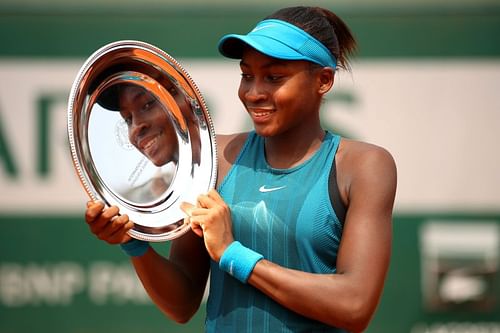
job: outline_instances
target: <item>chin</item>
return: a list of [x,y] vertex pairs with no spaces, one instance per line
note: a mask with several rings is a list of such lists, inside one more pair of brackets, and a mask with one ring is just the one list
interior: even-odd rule
[[146,158],[153,164],[158,167],[160,167],[166,163],[162,157],[161,159],[161,156],[154,155],[150,155],[143,153]]
[[254,126],[254,129],[256,133],[260,136],[265,137],[272,137],[278,134],[279,134],[277,130],[273,128],[266,127]]
[[163,158],[161,159],[151,159],[151,160],[155,166],[160,167],[165,165],[170,162],[174,162],[173,158]]
[[160,167],[166,164],[166,161],[165,163],[163,162],[156,161],[152,161],[155,166]]

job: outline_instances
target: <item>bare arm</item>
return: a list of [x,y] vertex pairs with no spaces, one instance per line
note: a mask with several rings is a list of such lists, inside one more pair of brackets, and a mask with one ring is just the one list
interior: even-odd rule
[[[186,322],[192,317],[199,307],[206,285],[209,269],[209,258],[202,240],[190,232],[172,242],[169,259],[160,256],[152,247],[143,256],[131,258],[133,265],[145,289],[155,304],[169,317],[178,322]],[[100,239],[110,244],[117,244],[126,242],[131,239],[127,233],[133,226],[127,215],[118,216],[119,211],[117,207],[104,208],[103,202],[88,203],[86,214],[86,220],[92,232]]]
[[342,327],[354,332],[361,332],[366,328],[375,310],[380,298],[390,259],[392,230],[392,211],[396,185],[396,169],[391,156],[381,148],[366,152],[363,157],[355,162],[356,166],[349,188],[349,204],[337,262],[337,274],[313,274],[283,268],[265,260],[260,261],[256,266],[249,280],[251,284],[284,306],[307,317],[315,319],[333,326]]
[[209,259],[202,240],[190,231],[182,237],[172,241],[169,259],[164,258],[151,248],[142,257],[132,257],[132,263],[146,291],[153,301],[167,316],[180,323],[186,323],[196,312],[200,305],[207,281],[209,269]]

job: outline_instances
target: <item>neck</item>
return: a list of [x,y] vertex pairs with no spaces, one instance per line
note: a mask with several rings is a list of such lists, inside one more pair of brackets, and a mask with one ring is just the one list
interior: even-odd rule
[[266,158],[269,165],[275,168],[285,169],[299,165],[309,159],[320,147],[323,141],[325,134],[325,132],[318,123],[314,128],[309,127],[302,130],[298,129],[293,131],[289,131],[279,135],[265,138],[265,146]]

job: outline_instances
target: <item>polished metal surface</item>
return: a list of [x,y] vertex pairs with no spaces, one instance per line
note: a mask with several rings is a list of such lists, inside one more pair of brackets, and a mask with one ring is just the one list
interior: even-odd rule
[[217,166],[215,135],[212,122],[201,93],[189,75],[174,58],[156,47],[140,41],[119,41],[104,46],[89,57],[80,70],[73,84],[68,104],[68,133],[72,158],[75,169],[86,192],[92,200],[101,200],[109,206],[118,205],[121,214],[127,214],[136,225],[129,234],[134,238],[151,241],[164,241],[178,237],[188,230],[189,226],[183,222],[185,215],[180,209],[180,203],[184,201],[194,203],[198,195],[206,192],[215,186]]

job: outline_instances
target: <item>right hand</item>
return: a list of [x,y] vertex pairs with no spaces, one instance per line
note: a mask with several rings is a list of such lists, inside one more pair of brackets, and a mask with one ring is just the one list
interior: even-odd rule
[[88,201],[85,215],[85,219],[92,233],[98,238],[110,244],[119,244],[127,242],[132,239],[128,234],[128,232],[134,225],[127,215],[119,215],[119,207],[113,206],[106,208],[103,202],[97,201]]

